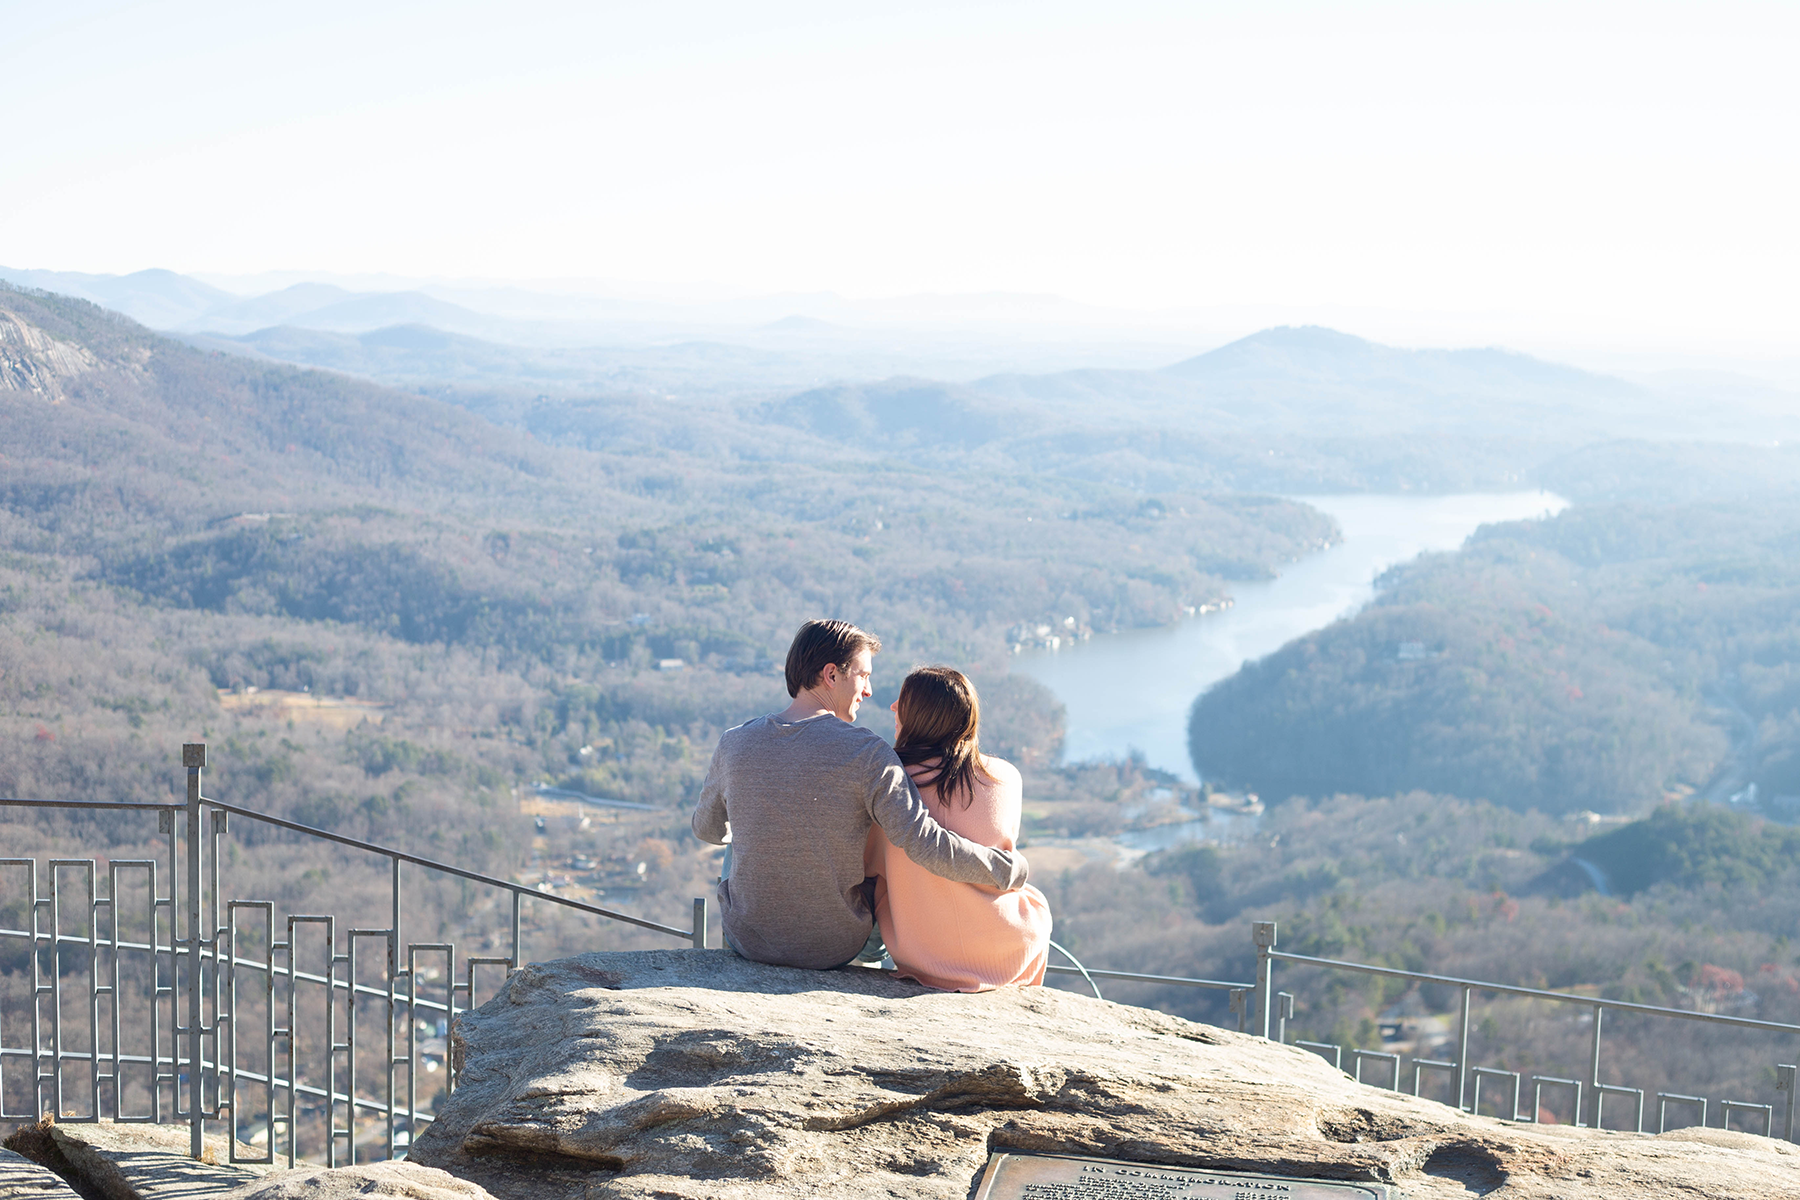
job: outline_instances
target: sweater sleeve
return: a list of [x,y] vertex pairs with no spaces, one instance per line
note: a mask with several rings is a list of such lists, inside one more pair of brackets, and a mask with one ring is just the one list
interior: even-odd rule
[[881,768],[872,781],[869,813],[890,839],[915,864],[948,880],[998,887],[1002,892],[1018,890],[1027,883],[1028,865],[1022,853],[983,846],[944,828],[932,817],[904,769],[895,759]]
[[730,840],[730,828],[727,813],[720,750],[716,750],[691,820],[691,828],[696,837],[704,842],[722,846]]

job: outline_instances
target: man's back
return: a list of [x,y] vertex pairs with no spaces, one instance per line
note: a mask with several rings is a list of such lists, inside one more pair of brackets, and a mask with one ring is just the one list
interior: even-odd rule
[[721,843],[729,826],[733,847],[731,875],[719,889],[726,933],[739,952],[759,962],[826,969],[849,961],[864,944],[872,923],[864,892],[863,846],[872,823],[879,822],[892,839],[929,870],[968,881],[1017,888],[1026,878],[1022,859],[962,839],[933,822],[891,748],[872,732],[827,714],[791,722],[765,715],[724,733],[691,823],[697,837]]

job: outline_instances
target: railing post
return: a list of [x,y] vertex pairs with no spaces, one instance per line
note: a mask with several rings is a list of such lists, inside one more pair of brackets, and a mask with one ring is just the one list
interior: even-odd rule
[[202,771],[208,761],[206,743],[190,743],[183,746],[183,763],[187,773],[187,862],[188,906],[187,955],[189,1077],[188,1081],[190,1138],[190,1154],[196,1160],[202,1159],[204,1124],[203,1118],[201,1014],[201,863],[200,859]]
[[[33,977],[31,1007],[34,1054],[32,1065],[36,1115],[56,1117],[61,1115],[60,998],[57,992],[60,975],[55,936],[54,906],[55,902],[55,871],[50,871],[47,882],[50,895],[39,900],[35,860],[27,871],[27,901],[30,913],[32,973]],[[50,998],[49,1048],[44,1045],[43,1002],[47,992]],[[43,932],[43,913],[47,908],[53,913],[48,938]],[[45,982],[45,957],[43,944],[47,939],[49,952],[48,964],[49,982]],[[47,1074],[43,1069],[47,1061],[51,1069]],[[50,1103],[45,1104],[46,1092]]]
[[229,830],[229,813],[216,808],[211,811],[206,842],[208,849],[206,868],[208,897],[205,902],[207,935],[203,945],[211,948],[212,970],[209,989],[212,1020],[208,1032],[213,1062],[211,1111],[215,1120],[225,1120],[231,1132],[236,1130],[236,1108],[226,1089],[222,1032],[231,1029],[230,1017],[222,1007],[229,974],[229,960],[221,952],[228,942],[220,923],[221,888],[220,840]]
[[[521,892],[515,887],[511,892],[511,964],[508,975],[522,968],[521,934]],[[471,985],[470,1006],[474,1007],[474,999]]]
[[1777,1078],[1776,1089],[1784,1094],[1785,1102],[1785,1113],[1783,1139],[1791,1143],[1794,1139],[1795,1106],[1795,1095],[1797,1068],[1795,1064],[1778,1064],[1776,1068]]
[[[395,1160],[397,1119],[396,1106],[397,1093],[396,1074],[396,1028],[399,1010],[399,982],[402,958],[401,925],[401,860],[396,856],[391,856],[391,919],[388,938],[387,987],[386,1070],[385,1074],[386,1130],[386,1151],[388,1159]],[[407,1010],[409,1022],[416,1019],[409,1005]],[[409,1145],[411,1123],[409,1110]]]
[[708,911],[708,903],[706,897],[694,897],[693,902],[692,948],[700,950],[706,949],[706,935]]
[[[177,809],[171,807],[160,810],[158,817],[158,833],[167,837],[167,863],[168,897],[156,898],[152,889],[151,913],[152,977],[160,968],[162,950],[167,949],[169,1000],[168,1008],[168,1080],[172,1114],[179,1116],[179,1027],[178,994],[180,939]],[[152,1120],[162,1124],[164,1094],[161,1049],[158,1032],[161,1028],[158,1007],[153,1005],[151,1022],[153,1073]],[[162,945],[159,932],[159,911],[162,907],[167,909],[167,946]]]
[[[1594,1109],[1591,1127],[1599,1128],[1601,1115],[1600,1066],[1602,1031],[1604,1007],[1597,1003],[1594,1007],[1592,1040],[1591,1044],[1590,1087],[1592,1092]],[[1575,1121],[1579,1125],[1579,1112]]]
[[1463,987],[1461,995],[1459,1037],[1457,1060],[1457,1106],[1460,1112],[1466,1107],[1469,1070],[1468,1055],[1471,1003],[1471,988]]
[[1273,1007],[1271,949],[1275,946],[1277,927],[1274,921],[1252,922],[1253,941],[1257,949],[1257,972],[1256,976],[1257,1010],[1255,1034],[1265,1040],[1269,1040]]

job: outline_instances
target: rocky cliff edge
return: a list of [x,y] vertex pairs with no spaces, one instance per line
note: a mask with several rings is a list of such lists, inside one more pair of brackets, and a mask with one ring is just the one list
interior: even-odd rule
[[462,1061],[461,1085],[409,1155],[511,1198],[968,1197],[991,1150],[1054,1152],[1163,1164],[1396,1184],[1407,1197],[1765,1197],[1800,1195],[1800,1149],[1748,1134],[1693,1130],[1655,1136],[1507,1123],[1357,1083],[1311,1053],[1150,1011],[1038,987],[969,995],[933,992],[870,970],[811,972],[756,965],[719,950],[594,953],[524,968],[486,1005],[458,1018],[451,1051]]

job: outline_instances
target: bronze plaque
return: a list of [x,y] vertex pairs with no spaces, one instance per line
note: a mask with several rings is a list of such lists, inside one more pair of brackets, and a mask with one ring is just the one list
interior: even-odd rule
[[1397,1193],[1385,1184],[1313,1179],[1168,1166],[1085,1157],[998,1152],[991,1155],[975,1200],[1393,1200]]

